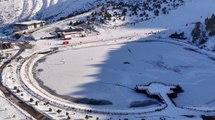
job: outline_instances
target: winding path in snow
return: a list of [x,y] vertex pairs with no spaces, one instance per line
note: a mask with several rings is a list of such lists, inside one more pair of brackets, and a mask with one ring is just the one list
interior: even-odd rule
[[[28,113],[33,117],[37,119],[49,120],[49,118],[45,115],[41,113],[31,106],[29,105],[25,102],[24,102],[18,97],[9,89],[3,85],[2,80],[1,80],[0,85],[0,89],[8,100],[9,100],[13,103],[15,104]],[[2,77],[2,74],[2,73],[5,67],[18,56],[23,52],[25,48],[22,46],[21,45],[20,49],[9,61],[4,63],[0,68],[0,73]],[[4,78],[0,78],[2,79]]]

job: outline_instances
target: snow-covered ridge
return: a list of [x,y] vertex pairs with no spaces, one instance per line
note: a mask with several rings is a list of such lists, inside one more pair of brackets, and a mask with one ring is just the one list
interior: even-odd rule
[[[0,1],[0,26],[7,24],[10,24],[18,21],[22,21],[30,19],[42,19],[46,20],[50,22],[80,14],[95,8],[99,5],[104,7],[108,7],[106,6],[102,6],[108,3],[125,3],[132,6],[139,5],[146,7],[148,8],[146,10],[159,7],[163,8],[166,6],[162,4],[168,3],[168,6],[175,6],[173,7],[180,5],[183,0],[171,1],[167,0],[163,1],[160,0],[156,1],[149,1],[143,0],[145,1],[135,0],[118,0],[114,1],[110,0],[8,0],[6,1]],[[136,8],[141,10],[142,8],[138,6]],[[162,12],[168,12],[169,8],[166,8],[168,9]],[[146,2],[150,4],[142,4]],[[137,15],[141,14],[137,11]],[[136,13],[132,13],[130,14],[134,14]]]
[[[0,1],[0,26],[13,23],[17,21],[21,21],[32,18],[39,19],[53,18],[53,20],[56,20],[60,18],[61,17],[67,16],[68,14],[80,9],[89,8],[90,4],[96,0],[88,0],[87,2],[84,0],[39,0],[9,0],[7,1]],[[50,17],[53,16],[55,17]]]

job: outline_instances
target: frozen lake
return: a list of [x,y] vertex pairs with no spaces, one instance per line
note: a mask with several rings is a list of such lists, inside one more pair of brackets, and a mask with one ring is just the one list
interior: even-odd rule
[[214,75],[215,67],[215,62],[204,55],[193,51],[189,51],[178,45],[161,42],[145,42],[141,43],[132,43],[121,45],[102,46],[75,50],[70,50],[61,52],[48,56],[45,62],[40,63],[36,69],[42,71],[38,73],[39,78],[43,81],[45,85],[54,90],[59,94],[68,96],[85,98],[100,99],[111,101],[114,104],[108,107],[119,109],[127,109],[132,102],[139,101],[152,100],[145,95],[136,93],[129,88],[133,88],[138,84],[147,84],[154,81],[162,82],[168,84],[179,84],[184,89],[184,93],[179,94],[179,97],[174,100],[178,104],[188,106],[215,106],[215,102],[212,102],[215,98],[214,90],[215,92],[215,73]]

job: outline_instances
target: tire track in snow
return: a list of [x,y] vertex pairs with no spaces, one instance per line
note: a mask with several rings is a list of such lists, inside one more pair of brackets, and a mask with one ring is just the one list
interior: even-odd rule
[[126,88],[131,90],[134,91],[134,88],[129,87],[121,84],[115,83],[111,83],[103,82],[99,82],[99,83],[108,85],[112,85],[113,86]]

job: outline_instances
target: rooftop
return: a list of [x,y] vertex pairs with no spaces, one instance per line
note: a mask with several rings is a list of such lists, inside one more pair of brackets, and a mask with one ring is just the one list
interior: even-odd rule
[[80,32],[85,30],[81,28],[74,28],[72,29],[59,29],[54,32]]
[[27,21],[23,22],[15,23],[15,25],[29,25],[41,23],[45,23],[45,21],[41,20],[30,20],[32,21]]

